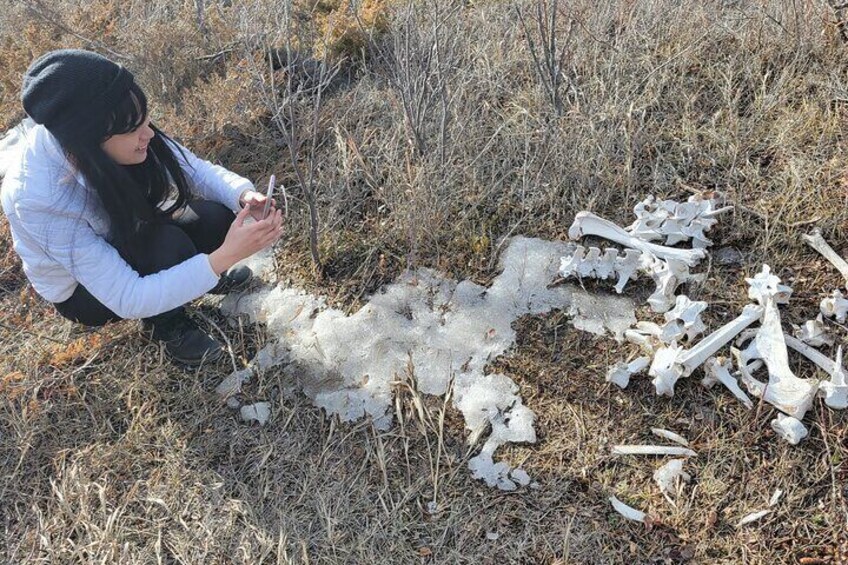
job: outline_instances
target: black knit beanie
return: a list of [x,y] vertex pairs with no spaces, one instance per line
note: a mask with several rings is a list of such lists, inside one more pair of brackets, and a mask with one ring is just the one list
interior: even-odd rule
[[133,75],[122,66],[94,52],[74,49],[63,49],[50,52],[36,59],[30,66],[24,76],[21,99],[26,113],[37,123],[42,124],[59,139],[66,139],[75,135],[95,135],[98,128],[102,128],[106,117],[127,96],[134,81]]

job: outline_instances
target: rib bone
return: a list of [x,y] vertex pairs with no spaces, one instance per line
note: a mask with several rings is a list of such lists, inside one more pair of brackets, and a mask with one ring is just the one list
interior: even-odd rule
[[848,285],[848,264],[824,239],[819,228],[814,228],[810,234],[801,236],[804,241],[828,260],[840,273]]

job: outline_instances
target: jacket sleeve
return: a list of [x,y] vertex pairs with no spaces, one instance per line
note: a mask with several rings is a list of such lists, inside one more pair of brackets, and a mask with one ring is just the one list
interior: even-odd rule
[[175,154],[183,169],[190,181],[195,192],[202,198],[220,203],[235,211],[240,209],[239,198],[245,190],[255,190],[252,182],[219,165],[214,164],[198,157],[187,148],[176,142],[172,142],[175,147]]
[[61,265],[98,300],[120,317],[129,319],[150,317],[173,309],[201,296],[214,287],[219,279],[210,266],[208,254],[199,254],[175,266],[151,275],[141,276],[123,259],[115,248],[95,232],[85,220],[74,213],[50,207],[34,199],[20,199],[15,204],[16,212],[24,229],[43,246],[45,253]]

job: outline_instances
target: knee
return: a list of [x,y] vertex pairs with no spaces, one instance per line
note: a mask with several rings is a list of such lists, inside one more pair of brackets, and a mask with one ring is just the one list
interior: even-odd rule
[[188,234],[177,226],[170,224],[155,224],[146,227],[140,235],[132,266],[142,275],[152,274],[172,267],[192,257],[198,253],[197,249]]

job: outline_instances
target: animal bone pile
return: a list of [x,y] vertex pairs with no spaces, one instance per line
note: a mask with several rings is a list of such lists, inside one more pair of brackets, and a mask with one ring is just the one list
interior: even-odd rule
[[[578,244],[572,255],[562,258],[560,274],[565,277],[608,279],[617,278],[615,291],[620,294],[628,282],[642,272],[655,280],[656,291],[647,299],[653,310],[659,313],[667,312],[675,303],[675,293],[679,285],[692,281],[701,280],[702,276],[690,274],[689,269],[697,265],[706,255],[705,248],[713,243],[704,235],[717,221],[716,217],[731,207],[717,207],[717,200],[692,195],[685,204],[669,200],[658,201],[653,197],[648,197],[634,208],[637,220],[626,229],[586,211],[578,213],[569,231],[569,237],[576,240],[584,236],[595,236],[615,242],[625,247],[623,253],[615,248],[584,247]],[[667,245],[691,240],[693,249],[674,248]],[[660,245],[650,242],[664,238],[666,245]]]
[[[848,301],[839,288],[821,302],[819,316],[796,329],[796,337],[784,334],[778,305],[787,303],[792,292],[765,264],[757,275],[748,279],[748,297],[756,303],[746,305],[737,317],[695,344],[695,338],[706,329],[700,317],[708,304],[673,295],[681,283],[698,279],[688,271],[704,256],[704,248],[711,243],[703,233],[713,225],[715,216],[728,208],[717,208],[714,201],[693,197],[685,204],[648,199],[636,206],[637,221],[626,230],[588,212],[579,212],[569,232],[570,237],[599,236],[624,246],[625,250],[576,247],[575,253],[562,259],[560,273],[564,276],[605,278],[619,277],[615,290],[619,293],[637,270],[654,277],[658,289],[648,300],[654,311],[665,313],[665,325],[642,321],[624,332],[625,339],[639,346],[643,356],[614,365],[608,371],[607,380],[622,388],[627,386],[632,376],[647,370],[658,395],[673,396],[676,383],[704,365],[705,374],[702,383],[706,388],[720,382],[750,410],[754,403],[738,384],[740,380],[750,394],[773,405],[781,412],[771,424],[776,433],[795,445],[808,434],[801,421],[818,393],[831,408],[842,409],[848,405],[848,387],[840,346],[833,361],[815,347],[834,344],[822,317],[831,317],[842,323],[848,315]],[[831,376],[827,381],[799,378],[790,370],[788,348],[795,350]],[[803,238],[832,263],[848,282],[848,264],[823,240],[819,230]],[[681,249],[652,244],[647,240],[664,238],[667,244],[692,239],[694,249]],[[728,358],[716,355],[728,344],[737,369]],[[765,383],[755,375],[761,370],[768,379]],[[746,329],[758,322],[760,327]]]

